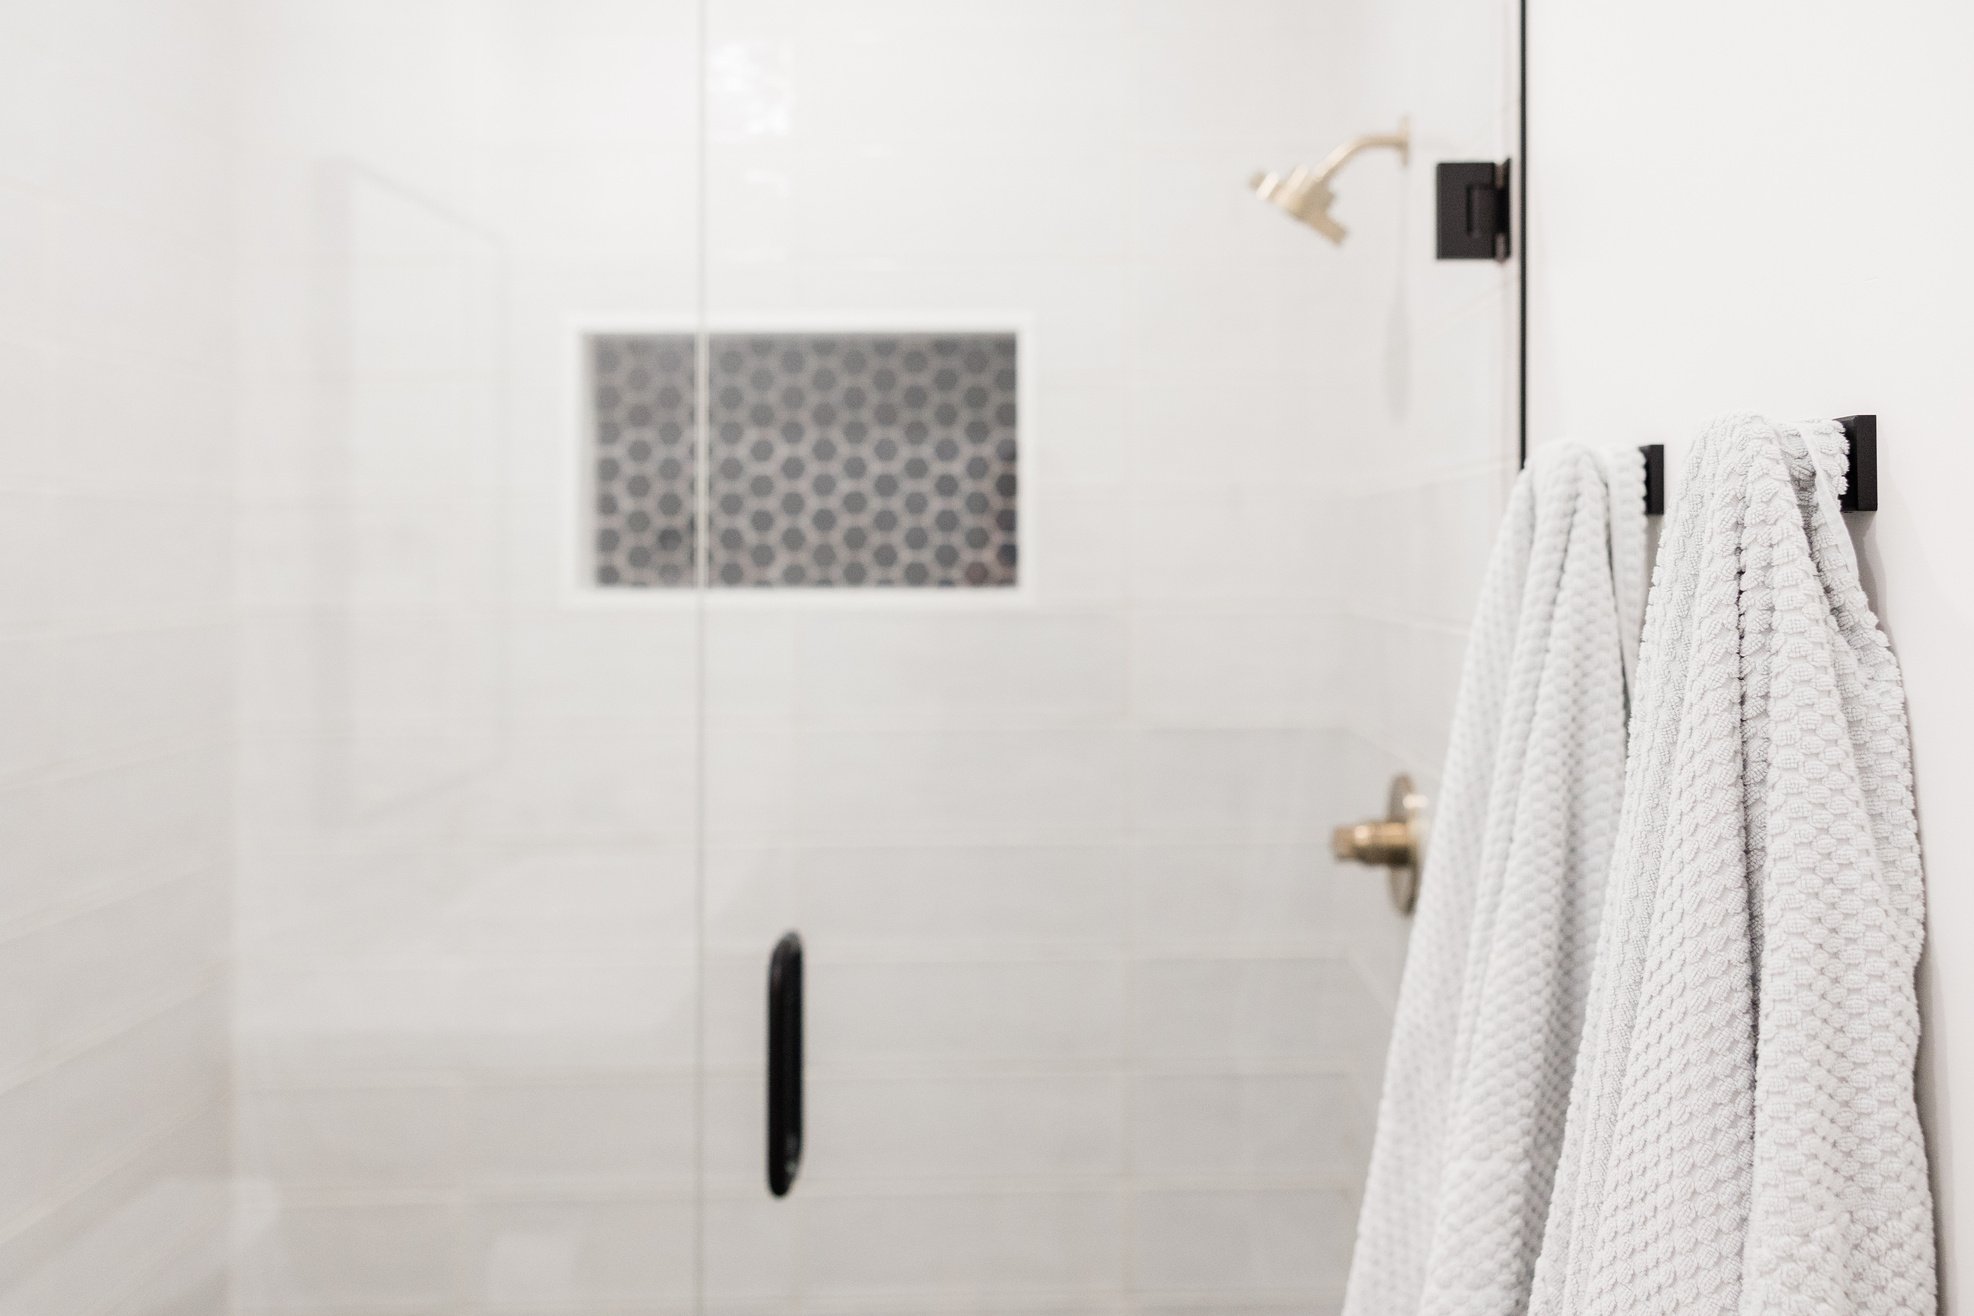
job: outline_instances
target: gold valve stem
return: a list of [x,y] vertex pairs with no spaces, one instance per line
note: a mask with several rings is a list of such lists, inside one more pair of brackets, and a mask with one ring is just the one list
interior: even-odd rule
[[1386,868],[1388,890],[1394,907],[1402,914],[1410,914],[1416,903],[1423,858],[1425,799],[1417,792],[1409,776],[1400,773],[1390,784],[1386,818],[1337,826],[1332,833],[1332,852],[1338,860]]
[[1336,827],[1333,832],[1332,847],[1335,858],[1381,867],[1412,865],[1416,860],[1413,830],[1408,821],[1371,821]]

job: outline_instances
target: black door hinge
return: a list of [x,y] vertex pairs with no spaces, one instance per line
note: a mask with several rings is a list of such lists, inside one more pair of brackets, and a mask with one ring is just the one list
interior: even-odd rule
[[1437,260],[1507,260],[1511,252],[1510,191],[1510,163],[1505,162],[1440,162],[1436,168],[1437,216]]

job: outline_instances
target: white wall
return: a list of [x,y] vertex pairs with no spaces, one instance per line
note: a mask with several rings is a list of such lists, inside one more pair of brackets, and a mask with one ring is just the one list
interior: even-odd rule
[[1853,519],[1868,588],[1906,673],[1929,892],[1930,946],[1921,974],[1927,1040],[1920,1079],[1940,1206],[1945,1311],[1961,1300],[1955,1273],[1974,1245],[1974,1226],[1959,1207],[1974,1197],[1974,1075],[1974,896],[1963,876],[1974,856],[1974,825],[1963,799],[1974,787],[1974,707],[1966,683],[1973,631],[1965,576],[1974,556],[1966,494],[1974,473],[1966,371],[1974,353],[1974,254],[1964,234],[1974,191],[1959,166],[1974,100],[1964,61],[1974,46],[1974,11],[1946,0],[1779,8],[1753,0],[1596,7],[1534,0],[1531,6],[1531,433],[1666,442],[1675,471],[1686,439],[1714,413],[1743,408],[1791,418],[1874,412],[1880,417],[1882,511]]
[[0,5],[0,1308],[215,1316],[224,1306],[229,768],[231,405],[228,234],[232,45],[223,2]]

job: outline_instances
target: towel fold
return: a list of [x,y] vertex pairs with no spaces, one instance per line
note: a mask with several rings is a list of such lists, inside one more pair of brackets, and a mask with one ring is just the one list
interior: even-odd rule
[[1931,1202],[1913,1088],[1918,1026],[1914,973],[1922,938],[1921,878],[1901,677],[1860,587],[1854,552],[1837,507],[1844,471],[1843,433],[1833,422],[1790,427],[1742,415],[1717,421],[1692,452],[1663,541],[1646,620],[1624,806],[1565,1138],[1530,1306],[1533,1316],[1700,1316],[1717,1313],[1935,1313],[1936,1304]]
[[1516,485],[1487,573],[1463,670],[1391,1042],[1372,1158],[1344,1307],[1347,1316],[1519,1311],[1526,1299],[1561,1139],[1604,877],[1615,840],[1624,773],[1625,676],[1643,575],[1642,461],[1636,452],[1607,458],[1577,444],[1556,444],[1539,452]]

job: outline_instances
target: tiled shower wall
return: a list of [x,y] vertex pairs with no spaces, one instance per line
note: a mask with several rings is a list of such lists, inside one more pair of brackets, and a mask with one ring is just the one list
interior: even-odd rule
[[[1021,322],[1031,336],[1035,408],[1021,418],[1020,599],[623,601],[585,599],[575,336],[585,324],[691,321],[701,297],[696,7],[620,0],[363,5],[306,0],[248,11],[243,321],[239,1110],[234,1134],[246,1199],[237,1311],[682,1312],[695,1291],[695,1158],[705,1155],[704,1290],[709,1311],[1322,1310],[1339,1287],[1381,1038],[1376,992],[1348,947],[1397,921],[1376,906],[1342,917],[1366,877],[1332,871],[1322,841],[1347,795],[1332,612],[1353,559],[1329,494],[1343,437],[1311,372],[1362,335],[1331,310],[1352,265],[1243,194],[1251,168],[1319,154],[1360,123],[1330,65],[1355,37],[1345,15],[1297,0],[999,5],[710,3],[704,309],[712,324]],[[810,940],[811,1156],[794,1198],[772,1205],[760,1189],[760,980],[769,944],[788,925]],[[706,906],[695,909],[694,834],[704,828]]]
[[[1443,598],[1384,515],[1439,496],[1464,509],[1490,477],[1473,423],[1500,402],[1468,331],[1501,303],[1478,271],[1450,293],[1379,233],[1370,161],[1342,256],[1242,193],[1250,169],[1310,156],[1399,108],[1433,124],[1475,123],[1475,105],[1398,99],[1429,16],[1378,20],[1297,0],[808,5],[712,0],[703,142],[697,5],[630,0],[145,5],[20,5],[1,17],[0,230],[22,260],[0,271],[0,406],[6,409],[0,836],[31,863],[6,875],[0,1102],[7,1154],[0,1278],[34,1310],[301,1312],[683,1312],[702,1277],[709,1310],[1321,1311],[1340,1282],[1399,927],[1365,876],[1331,871],[1322,835],[1437,733],[1406,666],[1457,648],[1458,578]],[[573,336],[582,323],[695,314],[718,321],[1020,317],[1037,367],[1016,605],[590,607],[570,596],[580,558]],[[759,972],[772,933],[805,929],[814,972],[812,1156],[798,1197],[773,1210],[759,1190]],[[212,1260],[227,1147],[229,1043],[237,1273],[227,1300]],[[223,990],[229,895],[237,991]]]
[[588,320],[691,315],[696,293],[698,22],[685,0],[292,1],[243,7],[243,43],[241,648],[236,1149],[242,1201],[235,1313],[667,1314],[692,1310],[695,1292],[697,623],[692,607],[617,612],[572,598],[580,555],[577,325]]
[[131,3],[0,5],[0,1310],[126,1316],[216,1316],[223,1311],[227,1205],[228,903],[231,439],[227,260],[232,50],[225,2]]
[[[1352,268],[1240,194],[1250,166],[1315,154],[1358,123],[1331,79],[1312,101],[1309,70],[1353,35],[1302,3],[860,8],[713,5],[712,314],[895,317],[1018,311],[1036,334],[1035,474],[1019,515],[1032,599],[976,610],[590,610],[569,604],[572,323],[695,306],[698,28],[687,5],[33,6],[8,12],[6,87],[30,111],[0,157],[0,216],[11,251],[0,329],[8,414],[5,811],[10,972],[0,1116],[17,1149],[2,1261],[12,1297],[144,1275],[139,1305],[210,1312],[220,1300],[204,1239],[224,1165],[227,736],[238,714],[237,1003],[238,1312],[679,1310],[692,1297],[696,1055],[709,1054],[707,1285],[717,1307],[1042,1305],[1223,1311],[1320,1305],[1335,1291],[1379,1040],[1365,968],[1344,953],[1384,912],[1344,913],[1364,884],[1330,873],[1319,840],[1347,794],[1332,638],[1352,543],[1332,499],[1342,433],[1310,373],[1360,336],[1331,312]],[[765,935],[792,921],[815,944],[817,1140],[802,1199],[770,1219],[754,1184],[756,978]],[[711,842],[707,1034],[700,1038],[692,838],[703,820]],[[238,255],[238,395],[223,325]],[[701,817],[694,741],[702,696],[710,727]],[[234,396],[242,419],[237,486],[225,434]],[[231,130],[245,139],[229,216]],[[227,70],[249,73],[235,119]]]

